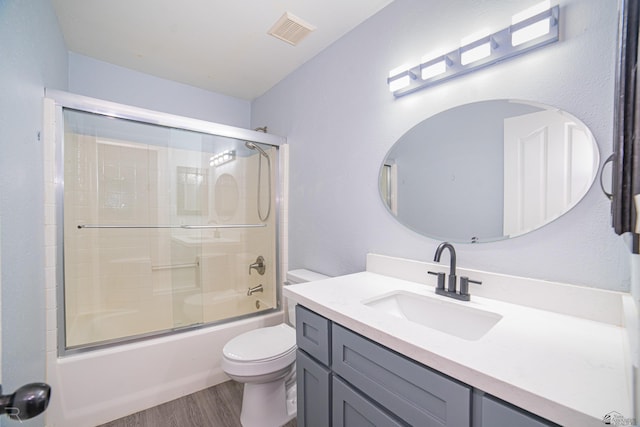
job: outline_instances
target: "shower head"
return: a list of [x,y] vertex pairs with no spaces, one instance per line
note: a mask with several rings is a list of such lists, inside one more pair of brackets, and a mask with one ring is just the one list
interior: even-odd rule
[[257,150],[260,154],[264,156],[268,159],[269,157],[265,151],[255,143],[247,141],[245,141],[245,146],[250,149],[253,150]]

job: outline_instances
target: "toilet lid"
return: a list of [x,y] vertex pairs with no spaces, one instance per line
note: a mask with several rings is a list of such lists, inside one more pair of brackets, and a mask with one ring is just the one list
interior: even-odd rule
[[276,326],[257,329],[242,334],[230,340],[223,348],[223,353],[225,357],[238,361],[263,361],[277,358],[296,350],[296,337],[295,330],[286,324],[281,324]]

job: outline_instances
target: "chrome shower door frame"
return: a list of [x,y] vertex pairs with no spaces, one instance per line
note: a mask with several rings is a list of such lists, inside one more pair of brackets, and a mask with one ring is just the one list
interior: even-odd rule
[[[217,321],[134,336],[127,338],[107,341],[80,348],[66,349],[66,330],[64,286],[64,232],[63,228],[64,218],[64,128],[63,109],[69,109],[148,124],[180,129],[267,145],[278,148],[286,143],[286,139],[276,135],[165,113],[150,110],[54,90],[45,90],[45,126],[53,132],[56,147],[55,154],[55,208],[56,228],[55,232],[56,264],[55,274],[56,290],[57,352],[59,357],[138,341],[148,338],[174,334],[178,331],[192,330],[228,322],[229,320]],[[267,314],[282,309],[281,248],[280,212],[281,194],[280,176],[283,169],[282,158],[277,150],[278,155],[271,159],[276,165],[273,178],[275,185],[274,200],[275,247],[276,259],[274,263],[275,270],[276,308],[232,318],[231,321]]]

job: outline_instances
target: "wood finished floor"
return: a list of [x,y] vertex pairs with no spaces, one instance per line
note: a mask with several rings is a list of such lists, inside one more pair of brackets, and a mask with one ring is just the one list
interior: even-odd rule
[[[234,381],[229,381],[195,393],[105,424],[99,427],[240,427],[240,415],[243,385]],[[295,419],[285,425],[285,427],[297,427]]]

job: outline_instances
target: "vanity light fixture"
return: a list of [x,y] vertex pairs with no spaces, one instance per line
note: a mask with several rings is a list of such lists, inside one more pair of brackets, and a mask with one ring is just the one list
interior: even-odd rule
[[500,61],[516,56],[545,45],[558,41],[559,37],[559,5],[550,7],[550,0],[547,0],[513,16],[510,26],[492,34],[476,34],[462,40],[459,48],[444,55],[424,59],[419,65],[398,67],[390,72],[387,81],[390,90],[395,97],[400,97],[424,88],[438,84],[450,79],[488,66]]
[[209,158],[209,165],[213,167],[214,166],[219,166],[223,164],[228,163],[236,159],[236,154],[235,150],[228,150],[224,151]]

